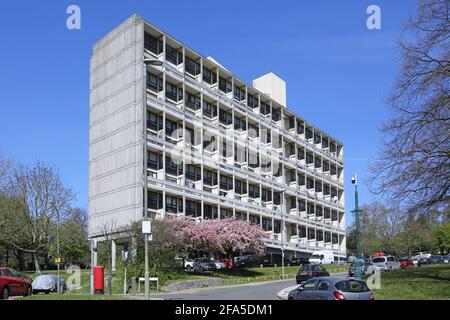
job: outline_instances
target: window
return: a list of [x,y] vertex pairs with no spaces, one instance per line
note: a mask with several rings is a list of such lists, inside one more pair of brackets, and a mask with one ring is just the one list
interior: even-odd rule
[[268,189],[262,189],[262,201],[267,202],[273,201],[272,200],[272,191]]
[[155,170],[159,170],[162,169],[163,164],[162,163],[162,154],[158,154],[153,152],[148,152],[147,163],[148,167]]
[[272,220],[268,218],[262,218],[262,226],[263,230],[267,231],[271,231],[272,229]]
[[163,129],[163,125],[162,116],[156,114],[151,112],[147,112],[147,127],[151,130],[158,131]]
[[242,118],[234,117],[234,129],[236,130],[240,130],[245,131],[246,129],[246,122],[245,118]]
[[166,82],[166,97],[174,101],[178,102],[178,101],[183,99],[183,93],[182,89],[168,82]]
[[249,132],[248,131],[249,137],[254,138],[260,137],[259,136],[259,127],[251,124],[249,122],[248,126]]
[[163,82],[162,78],[160,78],[150,73],[147,73],[147,87],[152,91],[157,93],[162,91],[163,89]]
[[306,139],[308,140],[313,138],[313,133],[311,129],[309,128],[307,128],[306,131]]
[[175,213],[182,212],[183,210],[183,205],[182,198],[178,198],[171,196],[166,196],[166,211],[171,213]]
[[335,287],[339,290],[345,292],[362,292],[369,291],[369,290],[367,286],[363,281],[353,280],[348,280],[344,281],[341,281],[336,283]]
[[161,209],[162,207],[162,194],[155,192],[148,192],[148,208],[153,209]]
[[298,184],[301,186],[305,185],[305,175],[301,174],[299,175],[298,176]]
[[197,166],[190,164],[189,163],[186,167],[186,178],[195,181],[197,181],[201,179],[201,168]]
[[236,193],[241,194],[246,194],[247,192],[247,183],[242,181],[236,180],[235,183],[235,189]]
[[309,153],[306,153],[306,163],[308,164],[312,164],[314,160],[313,154]]
[[169,156],[168,158],[166,155],[165,165],[165,169],[166,173],[178,176],[183,174],[183,166],[182,164],[178,164],[171,160]]
[[317,290],[323,291],[327,291],[329,287],[329,283],[330,282],[326,281],[323,280],[318,283]]
[[281,118],[281,111],[278,109],[272,109],[272,120],[275,121],[279,121]]
[[217,218],[217,207],[215,206],[208,205],[204,205],[204,218],[207,219],[212,219]]
[[209,84],[213,84],[217,82],[217,74],[214,72],[204,67],[203,70],[203,81],[204,81]]
[[186,57],[186,63],[185,68],[186,72],[194,76],[196,76],[201,73],[200,68],[200,64],[197,62],[193,60],[188,57]]
[[261,103],[260,112],[262,115],[266,115],[270,113],[270,105],[269,103],[263,102],[261,100],[260,105]]
[[235,86],[234,89],[234,98],[239,101],[241,101],[245,99],[245,90],[241,88]]
[[302,211],[306,211],[306,204],[305,200],[300,200],[298,201],[299,205],[299,210]]
[[201,105],[200,107],[201,101],[200,103],[200,98],[189,92],[187,92],[186,95],[186,106],[192,109],[196,110],[200,109]]
[[249,196],[252,198],[259,198],[260,196],[260,191],[259,186],[251,184],[249,184]]
[[187,200],[186,200],[186,215],[197,217],[201,216],[201,204],[202,203],[193,201]]
[[217,116],[217,106],[206,101],[204,101],[203,104],[203,112],[204,116],[205,116],[209,118],[213,118]]
[[222,189],[229,190],[233,189],[233,177],[229,176],[226,176],[221,174],[220,177],[220,188]]
[[297,124],[297,134],[301,135],[302,134],[304,133],[304,123],[300,121],[298,121]]
[[209,185],[217,185],[217,172],[209,171],[210,170],[205,170],[204,173],[204,182],[208,184]]
[[233,124],[232,123],[232,116],[231,112],[228,112],[222,109],[220,109],[219,114],[219,120],[222,124],[227,125]]
[[251,108],[253,109],[258,107],[258,99],[257,95],[256,97],[249,94],[247,94],[247,105]]
[[166,126],[165,131],[168,136],[172,136],[175,130],[178,130],[176,129],[181,128],[181,123],[180,125],[173,121],[168,119],[166,119]]
[[227,93],[231,92],[232,90],[232,85],[230,81],[228,81],[221,77],[219,77],[219,88],[222,92]]
[[166,57],[167,61],[171,62],[172,64],[177,65],[181,64],[183,61],[183,57],[182,52],[179,52],[175,49],[168,45],[166,45]]
[[260,217],[258,216],[253,215],[249,215],[249,222],[252,224],[258,224],[259,226],[260,222]]
[[146,49],[156,54],[158,54],[162,53],[163,49],[163,42],[161,39],[157,39],[157,38],[149,34],[145,34],[144,44],[145,48]]

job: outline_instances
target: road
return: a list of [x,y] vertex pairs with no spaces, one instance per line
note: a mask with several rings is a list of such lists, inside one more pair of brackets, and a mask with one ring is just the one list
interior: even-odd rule
[[268,282],[256,283],[217,288],[207,288],[184,290],[182,291],[184,292],[159,294],[152,294],[151,297],[162,299],[179,300],[250,300],[279,300],[276,293],[285,288],[295,285],[295,279],[287,279],[289,280],[272,281]]

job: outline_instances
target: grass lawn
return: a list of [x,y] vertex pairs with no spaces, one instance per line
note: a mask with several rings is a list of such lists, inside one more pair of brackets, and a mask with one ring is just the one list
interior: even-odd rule
[[130,297],[126,297],[118,295],[109,296],[107,295],[100,295],[80,294],[66,293],[60,295],[54,294],[50,294],[46,295],[44,294],[33,295],[28,297],[18,298],[21,300],[134,300]]
[[434,266],[426,266],[405,270],[398,270],[391,272],[385,272],[381,273],[381,289],[374,289],[373,291],[376,299],[381,300],[425,300],[450,299],[450,265],[436,265]]
[[[218,270],[214,272],[207,272],[203,274],[188,273],[181,270],[177,271],[170,271],[165,273],[166,280],[161,285],[165,285],[186,280],[201,279],[207,277],[222,278],[225,285],[230,285],[254,282],[269,281],[281,279],[282,271],[282,267],[266,267],[264,268],[242,268]],[[69,294],[61,295],[63,296],[67,295],[70,298],[73,294],[76,299],[80,295],[87,295],[92,299],[90,295],[90,270],[81,270],[81,289],[72,289]],[[113,288],[113,294],[123,294],[123,270],[117,269],[113,274],[112,286]],[[349,265],[328,265],[324,266],[330,273],[347,272]],[[299,268],[298,266],[285,266],[285,278],[289,279],[293,279]],[[51,295],[37,295],[35,299],[51,299]],[[67,281],[67,277],[71,276],[61,269],[60,276]],[[42,274],[56,274],[55,270],[49,271],[42,271]],[[107,289],[107,273],[105,270],[105,293]],[[33,279],[37,276],[32,271],[27,274]],[[153,283],[151,283],[151,291],[157,291]],[[141,283],[141,290],[143,290],[143,286]]]

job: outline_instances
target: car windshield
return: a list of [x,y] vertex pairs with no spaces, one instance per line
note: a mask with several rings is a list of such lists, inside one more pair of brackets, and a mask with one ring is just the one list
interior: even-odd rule
[[430,257],[434,259],[439,259],[440,257],[441,256],[434,255]]
[[310,271],[312,269],[313,265],[302,265],[302,268],[301,266],[300,271]]
[[316,255],[314,254],[310,257],[313,259],[320,259],[320,255]]
[[376,263],[385,262],[385,258],[383,257],[379,257],[377,258],[373,258],[372,262]]
[[350,280],[346,280],[344,281],[340,281],[336,283],[335,287],[339,290],[343,292],[362,292],[369,291],[369,290],[367,286],[364,281]]

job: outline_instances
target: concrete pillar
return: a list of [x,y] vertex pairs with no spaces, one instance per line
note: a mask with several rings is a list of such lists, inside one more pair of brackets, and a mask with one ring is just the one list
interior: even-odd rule
[[116,269],[116,244],[115,240],[112,240],[111,245],[111,263],[112,271],[115,271]]

